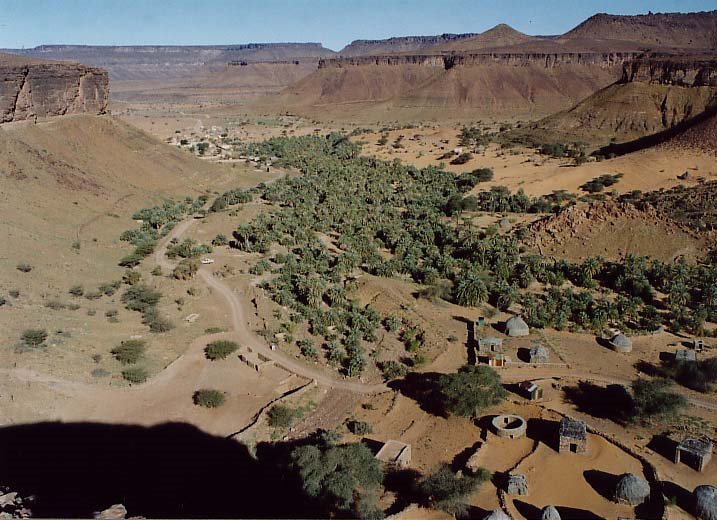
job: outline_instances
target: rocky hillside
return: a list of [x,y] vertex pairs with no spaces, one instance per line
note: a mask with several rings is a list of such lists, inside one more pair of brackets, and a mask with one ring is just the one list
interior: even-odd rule
[[684,123],[717,105],[717,60],[708,57],[684,55],[680,56],[653,56],[641,58],[625,63],[620,81],[592,95],[569,110],[555,114],[533,125],[533,129],[542,130],[552,135],[552,140],[561,140],[567,136],[589,140],[607,140],[611,138],[619,142],[629,141],[665,131]]
[[294,60],[315,62],[319,59],[334,56],[334,52],[323,47],[318,43],[249,43],[251,44],[208,46],[90,46],[68,45],[45,45],[23,50],[13,49],[6,51],[35,58],[76,61],[107,69],[112,80],[148,80],[171,79],[191,76],[199,70],[210,65],[225,65],[231,62],[261,62]]
[[664,13],[629,16],[598,14],[591,17],[563,36],[562,40],[582,39],[589,40],[626,40],[640,43],[647,48],[659,47],[702,50],[707,49],[717,49],[717,11],[692,13]]
[[104,70],[74,63],[54,63],[0,54],[0,122],[9,122],[41,117],[80,113],[103,114],[107,111],[109,92],[108,76]]

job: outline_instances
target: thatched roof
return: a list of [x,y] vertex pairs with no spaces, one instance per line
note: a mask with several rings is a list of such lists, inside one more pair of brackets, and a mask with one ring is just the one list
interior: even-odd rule
[[530,333],[529,327],[526,323],[521,316],[514,316],[506,321],[505,330],[506,328],[506,333],[510,336],[524,336]]
[[551,505],[544,507],[541,513],[541,520],[561,520],[560,514],[554,506]]
[[700,520],[717,520],[717,487],[709,485],[702,485],[694,489],[695,513]]
[[484,516],[484,520],[511,520],[509,516],[503,511],[500,509],[494,509],[490,514],[485,517]]
[[540,344],[536,344],[531,347],[530,351],[530,355],[531,359],[534,358],[538,358],[548,360],[549,358],[549,350],[544,345]]
[[643,503],[650,495],[650,484],[643,478],[635,474],[627,473],[621,476],[616,486],[614,496],[615,502],[633,505],[638,505]]

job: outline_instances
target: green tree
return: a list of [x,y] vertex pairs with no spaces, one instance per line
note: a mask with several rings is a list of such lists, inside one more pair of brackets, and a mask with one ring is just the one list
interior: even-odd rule
[[459,274],[455,290],[455,297],[457,304],[465,306],[476,306],[483,302],[487,301],[489,293],[488,288],[486,284],[479,274],[470,271]]
[[207,408],[216,408],[224,404],[225,400],[225,395],[220,391],[212,389],[202,389],[195,391],[192,397],[194,404],[200,406]]
[[499,374],[490,367],[484,366],[464,365],[457,373],[441,376],[439,380],[439,387],[444,409],[452,414],[470,417],[476,417],[485,408],[496,405],[503,401],[507,394],[501,383]]
[[205,350],[205,355],[207,359],[213,360],[224,359],[237,350],[238,350],[239,346],[236,342],[225,340],[218,340],[208,344]]
[[463,516],[468,511],[469,507],[465,500],[473,492],[483,483],[491,478],[491,474],[481,467],[475,474],[465,474],[459,478],[447,464],[440,467],[421,481],[418,487],[423,499],[427,505],[446,512],[455,516]]
[[23,343],[30,347],[38,347],[43,345],[48,336],[47,330],[42,329],[26,329],[21,336]]

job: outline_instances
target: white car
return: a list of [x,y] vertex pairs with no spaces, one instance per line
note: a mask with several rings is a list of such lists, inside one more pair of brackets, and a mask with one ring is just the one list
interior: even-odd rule
[[202,260],[201,258],[201,263],[204,264],[212,264],[216,261],[214,259],[210,258],[203,258]]

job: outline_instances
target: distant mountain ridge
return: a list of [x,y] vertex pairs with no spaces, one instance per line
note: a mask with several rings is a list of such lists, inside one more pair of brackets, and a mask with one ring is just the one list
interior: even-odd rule
[[157,79],[171,79],[191,76],[207,65],[224,65],[233,61],[258,62],[295,60],[317,62],[319,58],[333,57],[335,53],[318,43],[250,43],[246,44],[181,46],[161,45],[115,46],[73,45],[43,45],[30,49],[9,49],[2,51],[29,57],[65,61],[78,61],[85,64],[106,69],[112,80]]
[[345,56],[349,57],[366,55],[371,54],[386,54],[417,51],[449,42],[458,41],[474,37],[478,33],[471,33],[457,34],[445,33],[440,35],[424,36],[409,36],[393,37],[385,39],[361,39],[353,41],[338,52],[339,56]]

